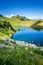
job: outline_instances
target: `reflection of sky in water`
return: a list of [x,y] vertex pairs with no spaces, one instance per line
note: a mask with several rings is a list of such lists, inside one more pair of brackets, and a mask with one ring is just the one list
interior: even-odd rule
[[43,45],[43,31],[38,31],[31,29],[23,28],[25,29],[20,30],[22,31],[17,31],[15,35],[14,34],[13,39],[18,40],[25,41],[39,45]]

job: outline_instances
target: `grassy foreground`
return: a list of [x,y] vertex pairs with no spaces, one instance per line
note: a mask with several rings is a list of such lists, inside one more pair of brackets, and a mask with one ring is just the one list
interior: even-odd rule
[[43,65],[43,51],[35,48],[31,48],[23,46],[15,46],[11,48],[0,48],[0,65]]

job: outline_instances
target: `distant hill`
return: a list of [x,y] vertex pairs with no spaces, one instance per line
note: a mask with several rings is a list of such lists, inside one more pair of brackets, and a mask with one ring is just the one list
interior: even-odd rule
[[3,15],[0,15],[0,17],[3,17]]

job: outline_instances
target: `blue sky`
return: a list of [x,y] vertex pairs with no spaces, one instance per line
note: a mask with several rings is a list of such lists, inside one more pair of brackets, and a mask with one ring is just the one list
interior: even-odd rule
[[18,15],[25,16],[30,19],[43,19],[43,0],[0,0],[0,14],[1,14],[5,16]]

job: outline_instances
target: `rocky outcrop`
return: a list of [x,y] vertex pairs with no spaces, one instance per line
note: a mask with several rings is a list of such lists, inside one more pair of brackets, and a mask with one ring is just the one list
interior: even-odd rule
[[[14,40],[7,38],[5,39],[1,39],[0,38],[1,43],[0,41],[0,47],[5,47],[6,43],[9,47],[9,45],[12,46],[16,45],[23,46],[27,46],[36,48],[37,46],[34,44],[29,43],[27,42]],[[5,40],[4,41],[3,43],[3,40]],[[2,40],[2,41],[1,41],[1,40]]]

